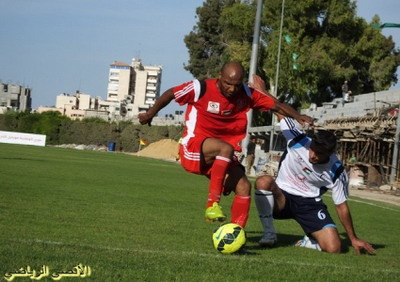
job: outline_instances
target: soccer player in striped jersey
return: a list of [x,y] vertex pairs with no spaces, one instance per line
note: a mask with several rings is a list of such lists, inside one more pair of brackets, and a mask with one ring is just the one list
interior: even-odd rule
[[276,241],[276,235],[272,219],[294,219],[300,224],[306,235],[303,239],[297,242],[297,246],[313,248],[331,253],[341,253],[341,243],[337,229],[321,197],[327,190],[331,190],[337,214],[350,239],[351,243],[358,255],[363,248],[370,254],[375,252],[374,248],[367,242],[357,237],[355,232],[349,207],[347,203],[348,195],[348,176],[341,162],[335,152],[336,146],[336,138],[332,132],[320,130],[310,137],[303,134],[298,123],[290,118],[284,118],[278,115],[282,132],[287,141],[287,148],[281,159],[276,180],[272,177],[267,175],[258,177],[256,181],[255,200],[264,232],[263,236],[259,242],[262,246],[272,246]]
[[267,93],[262,93],[243,84],[244,70],[241,64],[237,62],[229,62],[223,65],[218,79],[194,80],[171,88],[164,92],[151,108],[145,113],[140,113],[138,117],[141,124],[150,124],[156,114],[173,100],[182,106],[187,105],[185,116],[185,126],[180,147],[180,158],[182,167],[189,172],[207,176],[210,180],[205,216],[206,221],[224,221],[226,217],[219,204],[222,193],[227,194],[231,191],[235,192],[231,210],[231,222],[245,227],[247,221],[250,204],[250,191],[251,185],[247,178],[243,167],[234,155],[235,151],[241,151],[240,141],[246,136],[247,122],[247,112],[252,108],[264,111],[272,110],[286,116],[293,117],[301,123],[313,121],[309,116],[301,115],[288,105],[280,102]]

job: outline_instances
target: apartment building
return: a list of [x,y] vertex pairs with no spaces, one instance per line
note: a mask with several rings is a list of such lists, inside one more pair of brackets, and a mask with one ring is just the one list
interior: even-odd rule
[[72,108],[81,110],[96,109],[98,108],[98,99],[100,98],[92,98],[89,94],[85,94],[78,91],[75,91],[77,92],[73,95],[65,93],[60,94],[56,98],[56,108],[64,108],[66,104],[67,105],[71,105]]
[[131,118],[135,116],[140,112],[149,109],[160,95],[160,90],[162,71],[162,66],[144,66],[140,59],[133,58],[131,64],[131,65],[121,62],[115,62],[110,65],[108,86],[107,99],[109,101],[119,101],[124,103],[123,107],[127,110],[126,114],[126,118]]
[[81,93],[78,91],[75,92],[77,93],[73,94],[62,93],[56,97],[56,107],[45,107],[41,106],[37,108],[36,112],[40,113],[48,111],[58,111],[63,115],[67,116],[73,120],[86,118],[91,117],[99,117],[108,120],[108,113],[104,113],[104,111],[98,110],[99,106],[99,97],[93,98],[88,94]]
[[107,99],[104,100],[98,97],[94,98],[87,94],[81,93],[78,90],[74,95],[64,93],[57,96],[56,101],[56,105],[54,108],[40,107],[37,112],[50,111],[59,111],[72,119],[80,119],[93,117],[97,117],[109,121],[118,121],[127,120],[135,122],[139,112],[145,111],[155,104],[155,100],[160,96],[160,91],[162,68],[161,66],[144,66],[140,60],[133,59],[131,65],[121,62],[115,62],[110,65],[107,92]]
[[0,114],[8,110],[23,111],[31,109],[31,89],[20,85],[5,83],[0,83]]
[[115,62],[110,65],[109,74],[108,86],[107,91],[107,101],[115,101],[130,100],[133,94],[134,90],[134,84],[132,68],[131,66],[122,62]]

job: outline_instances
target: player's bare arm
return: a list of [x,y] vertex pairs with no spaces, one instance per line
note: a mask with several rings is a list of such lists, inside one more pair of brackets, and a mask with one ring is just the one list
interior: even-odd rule
[[353,247],[356,253],[356,254],[360,254],[362,249],[366,250],[369,254],[373,254],[375,253],[375,249],[367,242],[361,239],[356,236],[350,211],[347,202],[345,202],[338,205],[336,205],[336,211],[342,224],[346,231]]
[[253,82],[249,82],[249,86],[257,90],[274,99],[275,101],[275,107],[271,110],[275,112],[277,114],[281,116],[286,116],[291,117],[295,119],[303,126],[306,124],[313,125],[313,119],[310,117],[306,115],[302,115],[300,114],[290,106],[284,103],[282,103],[275,97],[269,94],[269,93],[266,89],[264,80],[259,76],[254,74],[253,77]]
[[290,106],[288,104],[282,103],[278,100],[277,99],[274,106],[271,110],[283,116],[291,117],[298,121],[302,126],[305,126],[305,124],[313,125],[313,118],[309,117],[310,116],[300,114],[294,109]]
[[146,124],[150,125],[153,118],[157,113],[171,102],[174,98],[174,93],[172,88],[166,90],[156,101],[154,105],[148,111],[143,113],[139,113],[138,117],[139,121],[142,125]]
[[249,86],[275,99],[275,97],[269,94],[268,90],[266,88],[264,80],[259,76],[255,74],[253,74],[253,81],[248,83]]

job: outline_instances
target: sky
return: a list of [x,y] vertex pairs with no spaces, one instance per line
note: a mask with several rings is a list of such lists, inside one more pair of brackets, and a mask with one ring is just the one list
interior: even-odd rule
[[[171,87],[193,79],[192,75],[184,69],[184,64],[188,62],[188,51],[183,41],[184,36],[188,34],[196,23],[196,8],[203,5],[203,0],[42,0],[0,0],[0,82],[17,84],[32,88],[32,109],[42,106],[55,106],[56,96],[62,93],[73,94],[77,91],[106,99],[109,66],[115,61],[121,61],[130,64],[133,58],[140,58],[144,65],[159,65],[163,66],[161,93]],[[400,23],[400,0],[358,0],[357,14],[370,22],[374,14],[378,14],[383,22]],[[397,47],[400,47],[400,28],[386,28],[381,31],[386,36],[392,35]],[[160,112],[160,116],[182,109],[173,102]],[[391,88],[400,88],[399,83]],[[400,80],[400,70],[398,74]]]

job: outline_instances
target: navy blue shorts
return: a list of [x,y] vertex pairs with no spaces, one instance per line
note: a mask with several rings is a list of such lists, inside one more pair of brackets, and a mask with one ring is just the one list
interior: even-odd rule
[[279,212],[273,214],[274,219],[293,219],[297,221],[301,226],[305,233],[308,235],[316,231],[318,231],[328,227],[336,227],[336,226],[329,213],[326,206],[323,202],[321,198],[315,199],[317,198],[306,198],[299,196],[292,195],[282,190],[281,190],[286,198],[286,202],[284,208]]

